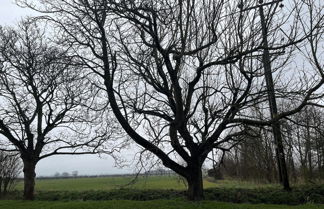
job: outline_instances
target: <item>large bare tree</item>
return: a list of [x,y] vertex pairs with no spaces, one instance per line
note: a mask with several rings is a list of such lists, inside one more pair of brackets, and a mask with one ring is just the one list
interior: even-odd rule
[[[56,29],[65,39],[64,45],[70,45],[91,70],[98,74],[104,82],[111,108],[122,127],[133,140],[161,160],[163,164],[185,178],[188,183],[188,197],[192,200],[199,200],[203,198],[203,185],[201,167],[213,149],[226,151],[237,144],[242,137],[236,137],[244,134],[253,135],[249,126],[271,126],[274,122],[299,111],[314,100],[320,97],[318,93],[323,83],[323,70],[321,65],[311,65],[310,70],[313,81],[308,83],[309,76],[299,76],[298,72],[303,72],[303,68],[291,69],[292,61],[298,54],[300,47],[313,45],[318,46],[315,42],[321,39],[323,21],[321,5],[316,5],[317,10],[305,19],[300,16],[312,1],[295,1],[287,8],[271,2],[261,2],[254,0],[244,0],[238,2],[209,0],[198,1],[192,0],[166,0],[160,1],[146,0],[142,1],[130,0],[70,0],[64,1],[42,0],[43,8],[25,1],[25,5],[50,15],[43,18],[51,21]],[[264,75],[262,55],[265,49],[269,55],[276,84],[274,91],[276,99],[293,99],[296,103],[290,108],[274,115],[266,114],[260,119],[249,111],[256,105],[269,109]],[[260,6],[263,10],[267,29],[267,45],[265,45],[259,11]],[[306,55],[301,53],[300,57],[307,57],[311,64],[317,57],[316,53]],[[302,27],[305,20],[313,20],[311,27]]]
[[90,78],[86,79],[75,59],[65,51],[56,46],[55,42],[48,38],[45,29],[40,29],[35,21],[25,20],[16,28],[0,28],[0,60],[1,64],[0,79],[0,150],[4,151],[19,152],[23,162],[24,182],[24,198],[30,200],[34,199],[35,167],[40,160],[54,155],[77,154],[89,154],[102,152],[105,147],[104,143],[112,134],[109,125],[112,121],[105,117],[106,112],[94,111],[99,109],[101,104],[95,97],[97,90],[91,87]]

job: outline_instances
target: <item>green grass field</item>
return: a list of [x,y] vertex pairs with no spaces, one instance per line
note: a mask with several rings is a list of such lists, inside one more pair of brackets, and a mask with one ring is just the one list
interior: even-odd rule
[[205,201],[197,203],[188,202],[188,201],[165,200],[143,201],[114,200],[110,201],[97,201],[79,202],[75,201],[67,202],[55,202],[37,201],[33,202],[19,201],[0,201],[0,208],[3,209],[324,209],[324,205],[311,205],[311,204],[295,206],[278,205],[250,204],[241,204],[225,203],[209,201]]
[[[167,177],[154,176],[146,178],[141,176],[137,179],[135,183],[131,183],[134,177],[109,177],[87,178],[80,178],[58,179],[38,179],[36,182],[36,190],[39,191],[84,191],[95,190],[108,191],[114,189],[118,189],[124,187],[135,189],[174,189],[181,190],[185,189],[185,185],[175,176]],[[23,182],[21,182],[15,187],[19,190],[23,190]],[[216,184],[206,181],[205,182],[206,187],[211,187]]]
[[[109,177],[87,178],[80,178],[58,179],[38,179],[36,182],[36,191],[86,191],[93,190],[108,191],[114,189],[125,188],[146,190],[149,189],[163,189],[186,190],[186,185],[178,177],[174,176],[153,176],[147,177],[141,176],[137,178],[136,183],[130,184],[134,177]],[[204,182],[204,188],[248,188],[252,189],[256,188],[275,187],[279,187],[279,185],[267,184],[254,184],[250,182],[246,182],[229,180],[223,180],[215,182],[212,182],[205,179]],[[19,182],[15,189],[22,190],[23,188],[23,182]]]
[[[18,192],[14,193],[10,200],[0,200],[0,209],[118,209],[189,209],[193,208],[204,209],[324,209],[324,205],[317,205],[312,203],[323,203],[324,191],[324,186],[314,187],[316,186],[305,187],[299,186],[294,188],[293,193],[283,192],[279,184],[261,184],[231,180],[227,180],[213,181],[205,179],[204,184],[206,200],[198,203],[187,202],[184,193],[186,186],[181,179],[176,176],[151,176],[149,177],[139,176],[133,184],[130,184],[135,177],[109,177],[87,178],[49,179],[37,179],[36,184],[36,201],[31,202],[21,201],[23,182],[19,182],[15,188]],[[291,204],[297,206],[285,205],[283,204]],[[270,203],[268,204],[258,204],[260,203]]]

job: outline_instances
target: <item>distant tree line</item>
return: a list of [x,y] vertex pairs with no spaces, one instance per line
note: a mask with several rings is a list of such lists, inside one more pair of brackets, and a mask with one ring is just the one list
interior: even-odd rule
[[177,174],[173,171],[169,169],[158,168],[158,169],[147,171],[143,174],[145,175],[152,176],[150,175],[155,175],[166,176],[175,175]]
[[71,174],[67,172],[63,172],[61,173],[57,172],[54,174],[54,178],[70,178],[70,177],[74,178],[78,177],[78,171],[72,171]]
[[[312,106],[304,109],[293,116],[281,121],[286,157],[287,167],[290,178],[293,182],[315,183],[324,179],[324,110],[319,107]],[[257,135],[253,137],[246,136],[238,145],[224,155],[220,162],[215,164],[215,168],[210,170],[210,175],[219,179],[225,176],[238,179],[245,180],[257,181],[265,183],[278,183],[278,168],[275,153],[275,145],[271,130],[264,128],[255,129]]]

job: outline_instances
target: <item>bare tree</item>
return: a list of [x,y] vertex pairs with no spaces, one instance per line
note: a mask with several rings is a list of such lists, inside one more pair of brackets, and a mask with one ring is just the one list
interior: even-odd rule
[[[135,142],[154,155],[166,166],[185,178],[188,183],[188,196],[190,200],[199,200],[203,198],[202,166],[213,149],[228,151],[243,139],[242,135],[254,135],[249,126],[270,126],[275,122],[299,111],[304,107],[322,96],[318,91],[324,82],[322,65],[310,67],[314,81],[308,82],[309,77],[295,75],[292,79],[289,74],[289,61],[295,58],[293,52],[298,53],[301,46],[312,44],[318,46],[315,42],[322,38],[323,15],[321,15],[322,7],[308,17],[314,22],[310,27],[300,28],[304,20],[300,16],[300,7],[307,8],[308,2],[295,0],[291,8],[273,9],[273,3],[252,0],[240,1],[239,4],[229,1],[204,0],[156,1],[149,0],[139,1],[127,0],[123,1],[105,0],[72,0],[64,1],[42,0],[43,8],[38,8],[25,1],[26,5],[39,11],[52,14],[43,18],[50,20],[65,40],[64,44],[72,47],[80,59],[84,61],[91,70],[102,77],[108,96],[109,104],[122,127]],[[293,99],[296,105],[271,117],[266,113],[261,119],[252,114],[250,110],[257,104],[262,108],[267,108],[267,93],[261,57],[265,49],[272,55],[270,62],[274,63],[271,73],[278,75],[274,91],[277,99]],[[261,5],[267,18],[268,44],[264,44],[258,9]],[[310,55],[308,61],[317,59],[316,53]],[[283,81],[289,76],[289,82]]]
[[6,195],[7,192],[14,186],[19,175],[22,169],[21,162],[17,154],[11,153],[6,153],[2,151],[0,151],[0,196],[2,195]]
[[323,164],[324,166],[323,157],[324,144],[323,137],[323,127],[322,122],[324,118],[323,111],[321,108],[315,107],[307,107],[302,111],[294,116],[289,118],[285,123],[285,132],[288,132],[290,137],[290,145],[296,162],[296,166],[299,171],[299,177],[307,182],[309,181],[313,182],[317,179],[323,179]]
[[226,153],[225,158],[221,166],[221,170],[226,174],[232,177],[244,180],[248,180],[255,181],[271,183],[276,182],[277,172],[273,146],[273,139],[269,133],[269,130],[263,129],[259,129],[258,132],[257,137],[248,137],[230,152]]
[[35,167],[40,160],[55,155],[76,154],[90,154],[103,152],[104,143],[112,134],[108,124],[114,122],[105,117],[105,112],[91,111],[101,106],[94,97],[96,91],[92,91],[90,79],[84,79],[84,73],[77,69],[81,68],[68,53],[60,48],[46,36],[45,29],[40,29],[35,21],[27,20],[21,23],[17,29],[11,28],[0,28],[0,59],[1,63],[0,76],[0,150],[19,152],[23,162],[24,182],[24,198],[30,200],[34,199]]

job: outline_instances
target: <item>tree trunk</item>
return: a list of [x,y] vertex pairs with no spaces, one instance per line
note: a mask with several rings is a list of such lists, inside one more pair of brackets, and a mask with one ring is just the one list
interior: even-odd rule
[[187,196],[188,194],[188,199],[192,201],[199,201],[204,199],[203,182],[201,167],[202,166],[198,166],[193,168],[192,167],[189,175],[191,176],[187,177],[188,187]]
[[289,180],[289,179],[286,162],[285,157],[283,142],[281,133],[280,128],[280,124],[279,122],[276,122],[273,124],[273,128],[274,138],[278,139],[277,140],[277,144],[279,153],[279,159],[281,170],[282,182],[281,182],[284,188],[284,190],[289,191],[291,191]]
[[[278,177],[279,181],[282,185],[283,182],[282,169],[282,167],[280,159],[280,152],[279,152],[277,140],[275,140],[275,145],[276,149],[275,147],[276,158],[278,170]],[[273,131],[273,128],[272,129]]]
[[10,179],[11,178],[8,177],[4,178],[4,179],[3,183],[4,181],[3,186],[3,195],[6,195],[8,191],[9,181],[10,183]]
[[0,177],[0,198],[2,195],[2,183],[3,179],[4,178]]
[[24,166],[23,173],[24,171],[24,199],[27,200],[34,200],[34,196],[35,180],[36,175],[35,171],[36,163],[33,161],[23,160]]
[[[308,167],[308,180],[312,180],[313,176],[312,157],[311,140],[310,128],[310,124],[309,120],[310,120],[307,116],[306,123],[307,132],[306,143],[306,148],[307,152],[306,152]],[[306,115],[307,113],[307,108],[306,110]]]
[[[261,23],[262,29],[263,45],[265,48],[263,52],[262,60],[264,67],[266,83],[267,88],[268,92],[268,97],[271,116],[271,119],[275,119],[278,114],[277,106],[275,94],[274,85],[272,74],[270,53],[268,49],[269,45],[268,46],[267,33],[268,33],[266,23],[264,11],[262,5],[259,8]],[[278,165],[279,177],[283,186],[285,190],[290,191],[291,189],[289,184],[289,180],[285,158],[284,149],[281,130],[280,121],[275,121],[272,125],[272,130],[274,138],[276,145],[276,152]],[[262,0],[258,1],[262,4]]]

